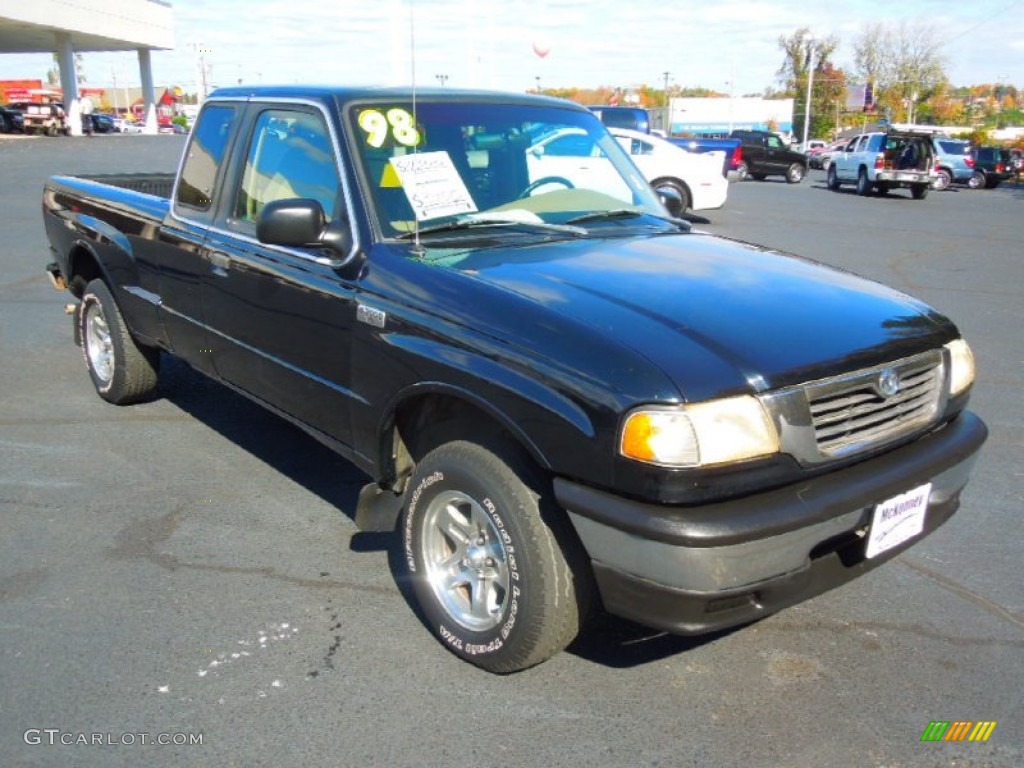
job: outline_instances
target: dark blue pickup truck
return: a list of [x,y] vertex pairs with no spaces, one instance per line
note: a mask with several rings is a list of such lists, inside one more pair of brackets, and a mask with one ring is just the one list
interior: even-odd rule
[[[987,429],[967,408],[974,375],[972,352],[951,320],[907,295],[803,259],[692,231],[668,210],[679,202],[656,196],[617,141],[588,109],[531,95],[434,90],[240,87],[215,91],[202,108],[176,176],[53,177],[44,189],[43,214],[51,250],[47,269],[56,287],[74,296],[74,328],[92,384],[102,398],[121,405],[156,397],[162,356],[172,355],[306,430],[370,475],[353,516],[364,530],[395,530],[424,623],[452,653],[492,672],[513,672],[543,661],[569,644],[597,608],[681,634],[743,625],[849,580],[892,558],[945,522],[954,512]],[[596,149],[587,159],[544,152],[551,136],[585,136]]]

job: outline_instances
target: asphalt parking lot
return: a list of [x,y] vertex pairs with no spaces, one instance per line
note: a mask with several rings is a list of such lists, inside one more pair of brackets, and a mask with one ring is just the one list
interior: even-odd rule
[[[362,475],[309,437],[181,365],[166,365],[158,401],[128,408],[111,407],[95,396],[62,308],[68,297],[53,290],[42,272],[48,258],[38,205],[48,174],[174,170],[185,139],[178,136],[106,136],[74,139],[0,139],[0,563],[0,763],[6,766],[202,765],[448,766],[1024,766],[1024,593],[1019,551],[1024,472],[1023,235],[1024,185],[972,192],[960,187],[914,202],[905,191],[883,198],[828,192],[818,170],[797,186],[778,181],[734,183],[726,208],[693,218],[701,229],[799,253],[896,286],[952,315],[974,347],[979,369],[972,405],[992,430],[958,514],[932,537],[860,580],[750,627],[700,640],[670,637],[613,619],[552,661],[514,676],[492,677],[446,653],[419,623],[394,582],[400,566],[387,536],[357,534],[351,518]],[[997,721],[986,743],[921,743],[922,732],[934,720]]]

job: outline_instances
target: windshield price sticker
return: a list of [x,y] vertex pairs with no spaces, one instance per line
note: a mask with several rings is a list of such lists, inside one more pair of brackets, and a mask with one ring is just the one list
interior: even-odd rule
[[878,504],[875,509],[867,541],[866,558],[870,559],[910,539],[923,531],[931,487],[929,483]]
[[442,151],[394,156],[389,160],[399,177],[402,186],[418,221],[422,221],[449,215],[476,212],[477,208],[464,182],[458,173],[448,153]]
[[366,133],[366,143],[371,147],[380,148],[388,144],[410,147],[419,146],[421,139],[421,132],[417,129],[413,115],[403,108],[395,107],[384,110],[366,109],[359,113],[358,124]]

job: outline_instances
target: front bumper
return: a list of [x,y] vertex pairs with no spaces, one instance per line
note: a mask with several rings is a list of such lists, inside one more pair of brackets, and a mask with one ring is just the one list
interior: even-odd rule
[[[982,421],[967,411],[945,427],[914,442],[874,458],[799,483],[751,496],[695,507],[666,507],[627,499],[559,478],[553,484],[557,500],[567,511],[589,555],[605,607],[611,613],[678,634],[700,634],[750,622],[838,586],[886,562],[944,523],[958,509],[960,496],[988,431]],[[866,533],[876,504],[928,482],[933,483],[923,532],[907,542],[870,560],[865,558]]]

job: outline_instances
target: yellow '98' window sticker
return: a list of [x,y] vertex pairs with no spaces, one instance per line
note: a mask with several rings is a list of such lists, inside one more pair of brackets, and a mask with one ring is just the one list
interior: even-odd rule
[[410,112],[400,106],[384,109],[365,109],[358,114],[358,124],[365,133],[365,142],[372,147],[396,146],[415,147],[421,143],[421,135]]

